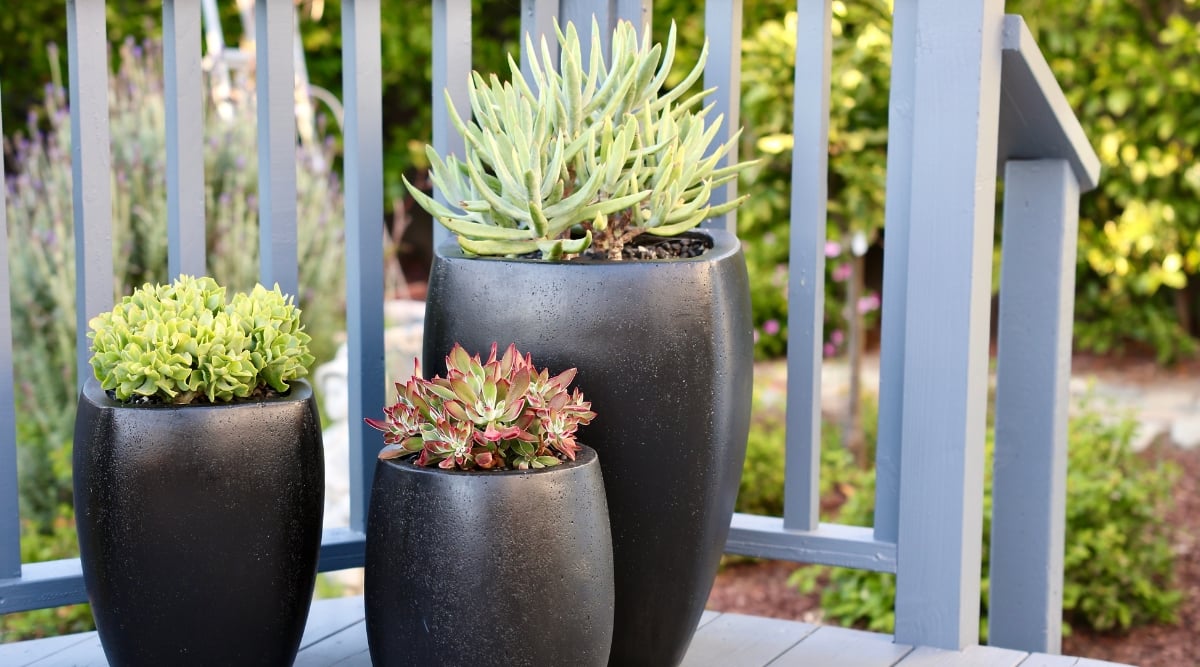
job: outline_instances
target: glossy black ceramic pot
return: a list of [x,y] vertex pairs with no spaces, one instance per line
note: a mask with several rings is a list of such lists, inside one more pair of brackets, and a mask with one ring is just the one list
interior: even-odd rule
[[105,654],[112,665],[178,666],[183,665],[291,665],[296,656],[313,594],[322,529],[324,474],[320,421],[310,385],[294,381],[287,396],[260,402],[217,405],[163,406],[127,406],[114,401],[90,378],[81,393],[75,428],[74,453],[74,495],[84,580]]
[[435,256],[428,294],[423,358],[427,375],[443,374],[445,356],[456,340],[472,353],[485,354],[493,341],[531,353],[535,364],[555,372],[577,366],[577,382],[598,416],[579,436],[597,451],[604,475],[613,535],[616,588],[616,617],[611,664],[665,666],[680,663],[705,606],[726,540],[744,460],[752,391],[753,333],[747,273],[739,241],[728,232],[712,230],[713,247],[697,258],[659,261],[591,262],[546,262],[535,260],[468,258],[455,246],[442,245]]
[[365,608],[368,643],[373,664],[380,667],[410,666],[533,667],[599,667],[607,664],[612,633],[614,600],[611,540],[602,479],[595,451],[585,447],[574,462],[532,471],[466,472],[416,466],[410,458],[377,463],[368,516],[365,573]]

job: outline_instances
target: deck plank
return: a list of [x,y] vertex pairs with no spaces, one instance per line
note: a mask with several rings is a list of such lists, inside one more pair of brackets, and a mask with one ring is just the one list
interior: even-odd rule
[[332,636],[362,621],[365,616],[362,596],[351,596],[348,597],[324,599],[314,601],[310,610],[301,645],[301,650]]
[[698,628],[702,627],[722,615],[721,612],[710,610],[705,610],[702,615],[697,627]]
[[63,650],[31,663],[29,667],[107,667],[108,663],[97,633],[90,631],[84,641],[76,643]]
[[95,632],[65,635],[5,644],[0,644],[0,665],[16,667],[25,667],[68,649],[74,645],[89,641]]
[[1024,661],[1020,663],[1019,667],[1076,667],[1080,659],[1076,657],[1057,655],[1052,655],[1041,653],[1032,653]]
[[330,667],[334,665],[349,667],[367,667],[371,665],[366,636],[365,622],[361,621],[304,649],[298,655],[293,667]]
[[899,667],[956,667],[960,666],[981,667],[1017,667],[1030,655],[1026,652],[987,646],[972,646],[960,651],[956,651],[924,647],[917,648],[899,663]]
[[[800,622],[707,611],[701,617],[696,635],[683,663],[684,667],[810,667],[816,665],[823,667],[1131,667],[1115,663],[975,646],[959,652],[895,645],[892,636],[830,626],[816,626]],[[361,596],[314,601],[295,666],[299,667],[368,667],[370,663]],[[0,665],[7,667],[103,667],[107,664],[96,633],[92,632],[0,645]]]
[[913,650],[910,646],[894,643],[892,636],[832,626],[821,626],[776,661],[771,663],[772,667],[803,667],[814,665],[825,667],[893,667]]
[[812,624],[726,613],[699,628],[682,663],[683,667],[727,667],[731,665],[766,665],[818,628]]

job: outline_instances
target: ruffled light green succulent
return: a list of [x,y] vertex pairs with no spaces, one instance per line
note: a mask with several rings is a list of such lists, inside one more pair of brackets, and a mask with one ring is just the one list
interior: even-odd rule
[[[622,246],[642,233],[672,237],[739,206],[746,197],[711,206],[711,190],[736,178],[748,162],[717,168],[720,161],[736,144],[737,136],[709,152],[723,117],[706,124],[712,106],[699,108],[710,89],[687,95],[701,76],[707,55],[707,43],[692,71],[676,87],[662,93],[675,56],[676,31],[673,23],[665,46],[650,43],[648,33],[640,43],[631,23],[621,21],[611,37],[611,63],[604,62],[598,25],[593,21],[589,64],[584,68],[579,39],[573,23],[556,30],[561,49],[557,64],[542,40],[541,60],[530,58],[533,82],[528,82],[510,55],[511,83],[473,73],[469,87],[472,119],[464,122],[447,94],[451,119],[466,143],[465,158],[442,157],[428,147],[432,181],[453,206],[442,205],[405,181],[415,200],[456,235],[465,252],[480,255],[515,255],[538,252],[547,260],[581,252],[593,245],[612,259],[620,259]],[[527,38],[527,53],[538,53]]]
[[183,276],[170,285],[144,285],[113,308],[89,321],[92,350],[91,365],[104,390],[112,391],[118,401],[129,402],[141,398],[163,403],[184,404],[206,399],[210,402],[222,402],[264,394],[267,387],[281,394],[289,390],[289,381],[305,376],[314,359],[308,350],[309,336],[300,324],[300,310],[276,287],[270,291],[258,284],[249,294],[237,293],[227,305],[224,290],[212,278]]

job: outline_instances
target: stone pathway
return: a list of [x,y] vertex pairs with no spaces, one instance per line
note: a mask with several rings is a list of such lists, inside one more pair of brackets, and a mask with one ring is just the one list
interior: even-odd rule
[[[1200,447],[1200,375],[1191,368],[1159,369],[1149,362],[1114,362],[1080,357],[1075,363],[1069,391],[1076,404],[1086,401],[1093,407],[1098,407],[1116,414],[1131,413],[1141,425],[1133,446],[1139,452],[1161,438],[1168,438],[1177,446],[1188,449]],[[849,367],[845,359],[829,359],[822,365],[822,406],[826,413],[836,414],[844,411],[849,389]],[[767,406],[782,406],[786,390],[786,361],[756,363],[756,385],[760,386],[760,400]],[[879,361],[877,356],[869,355],[863,359],[862,381],[865,392],[877,394],[879,379]]]
[[1142,450],[1164,436],[1174,444],[1185,449],[1200,447],[1200,375],[1187,368],[1171,370],[1159,369],[1138,364],[1133,366],[1096,367],[1094,363],[1087,363],[1072,374],[1071,395],[1077,399],[1091,395],[1095,405],[1111,404],[1116,409],[1130,412],[1138,419],[1140,426],[1134,445],[1135,450]]

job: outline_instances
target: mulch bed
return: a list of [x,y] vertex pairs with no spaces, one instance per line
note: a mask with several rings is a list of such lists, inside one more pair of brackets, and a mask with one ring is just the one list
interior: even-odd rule
[[[1176,503],[1169,516],[1171,525],[1176,526],[1173,540],[1178,556],[1176,562],[1176,586],[1184,592],[1184,601],[1179,610],[1179,621],[1175,626],[1157,625],[1138,628],[1123,636],[1106,636],[1078,629],[1063,641],[1063,653],[1147,667],[1177,667],[1200,664],[1200,517],[1200,450],[1185,451],[1166,444],[1149,449],[1144,455],[1175,461],[1181,472],[1175,491]],[[788,576],[799,566],[785,561],[754,561],[729,564],[719,574],[707,604],[709,609],[808,622],[822,622],[818,591],[804,596],[787,583]]]

